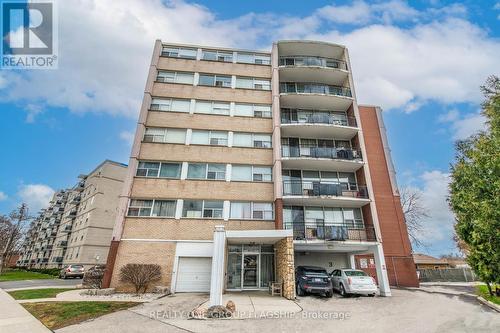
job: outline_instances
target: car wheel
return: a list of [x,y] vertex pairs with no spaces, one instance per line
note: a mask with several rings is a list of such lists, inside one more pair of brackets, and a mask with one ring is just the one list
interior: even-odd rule
[[297,285],[297,295],[300,296],[304,296],[305,293],[304,292],[300,286],[301,285]]
[[375,294],[370,294],[367,296],[371,297],[375,297]]
[[327,298],[332,298],[333,294],[333,291],[328,291],[330,292],[326,292],[326,294],[325,294]]
[[343,297],[347,297],[347,294],[343,285],[344,284],[340,284],[340,295]]

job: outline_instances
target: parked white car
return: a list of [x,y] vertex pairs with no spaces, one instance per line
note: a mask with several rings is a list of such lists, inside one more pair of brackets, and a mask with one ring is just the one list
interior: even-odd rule
[[344,297],[348,296],[350,294],[358,294],[371,296],[375,296],[377,291],[377,287],[375,279],[364,272],[365,271],[350,269],[338,269],[330,273],[333,289],[336,290]]

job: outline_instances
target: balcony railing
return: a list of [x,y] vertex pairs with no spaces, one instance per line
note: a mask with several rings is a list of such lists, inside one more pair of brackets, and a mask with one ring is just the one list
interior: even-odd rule
[[310,56],[284,56],[279,58],[279,66],[307,66],[335,68],[347,70],[347,65],[345,61],[331,58],[318,57]]
[[287,82],[280,84],[280,93],[294,93],[317,94],[335,95],[337,96],[352,97],[350,88],[346,87],[314,83],[303,83]]
[[327,124],[341,126],[357,127],[357,123],[355,117],[342,117],[321,113],[314,113],[309,115],[299,116],[294,119],[290,119],[290,117],[285,117],[282,113],[281,122],[283,124]]
[[377,241],[375,231],[373,227],[355,227],[354,225],[342,224],[336,224],[329,222],[318,221],[314,222],[285,222],[284,229],[293,229],[293,234],[294,240],[302,240],[306,241],[311,240],[340,241]]
[[333,159],[356,160],[362,160],[361,151],[355,149],[347,148],[318,147],[304,146],[296,146],[282,145],[282,157],[299,157],[322,158]]
[[287,181],[283,181],[283,195],[287,195],[310,196],[314,197],[319,196],[332,196],[356,198],[368,199],[368,192],[366,186],[357,185],[356,183],[338,183],[323,181],[314,181],[292,180]]

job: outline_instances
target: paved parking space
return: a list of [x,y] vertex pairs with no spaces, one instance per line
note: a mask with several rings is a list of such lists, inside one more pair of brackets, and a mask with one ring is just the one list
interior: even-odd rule
[[435,293],[430,290],[416,290],[392,289],[393,297],[360,297],[340,298],[337,294],[332,298],[323,298],[315,296],[299,297],[295,303],[303,310],[296,313],[283,312],[274,314],[274,318],[268,318],[217,320],[188,320],[168,313],[169,310],[186,312],[207,300],[207,295],[199,294],[178,294],[171,297],[167,297],[124,311],[102,317],[90,322],[68,327],[57,332],[136,332],[148,330],[162,332],[299,332],[331,332],[335,330],[342,332],[407,332],[411,333],[434,332],[497,332],[500,325],[500,314],[481,304],[471,295],[448,293]]
[[69,279],[65,280],[61,279],[36,279],[34,280],[5,281],[0,282],[0,288],[5,290],[26,289],[44,287],[75,287],[82,283],[82,279]]

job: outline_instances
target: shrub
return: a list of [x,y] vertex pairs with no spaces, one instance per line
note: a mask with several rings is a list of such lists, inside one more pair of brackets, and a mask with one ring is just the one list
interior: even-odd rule
[[85,271],[84,277],[82,283],[85,287],[88,287],[94,289],[100,289],[102,285],[102,280],[104,276],[105,270],[105,266],[103,265],[98,265],[88,269],[86,273]]
[[161,280],[161,267],[156,264],[127,264],[121,268],[120,273],[120,281],[126,283],[132,284],[135,288],[135,292],[138,293],[142,290],[144,294],[145,293],[150,283]]
[[[60,268],[42,268],[38,269],[34,268],[27,268],[24,270],[40,273],[54,276],[58,276],[60,272]],[[22,267],[21,269],[23,269]]]

